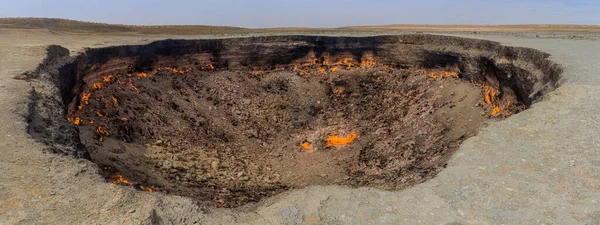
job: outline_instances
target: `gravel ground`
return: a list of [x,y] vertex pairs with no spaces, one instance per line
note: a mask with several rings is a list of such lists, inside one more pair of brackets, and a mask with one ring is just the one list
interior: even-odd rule
[[169,36],[88,36],[57,34],[41,30],[0,30],[0,116],[0,180],[0,224],[267,224],[600,224],[600,179],[599,175],[600,159],[600,117],[600,74],[600,42],[592,40],[539,38],[516,35],[460,35],[468,37],[495,40],[507,45],[530,47],[551,53],[553,59],[565,67],[563,85],[527,110],[502,121],[492,123],[480,131],[478,135],[465,141],[444,170],[436,178],[402,191],[393,192],[367,188],[354,189],[340,186],[315,186],[291,191],[235,210],[217,209],[201,210],[186,198],[134,191],[130,188],[104,183],[98,174],[96,166],[88,161],[41,153],[42,145],[31,140],[25,132],[24,115],[30,86],[26,81],[10,79],[16,75],[35,68],[44,56],[46,44],[60,44],[78,53],[82,48],[121,44],[144,43]]

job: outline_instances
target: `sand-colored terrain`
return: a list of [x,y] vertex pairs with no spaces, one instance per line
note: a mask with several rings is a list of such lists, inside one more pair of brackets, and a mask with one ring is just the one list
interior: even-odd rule
[[[91,32],[77,32],[44,28],[0,28],[0,116],[0,180],[0,224],[454,224],[600,224],[600,213],[597,209],[600,193],[599,163],[598,158],[600,126],[597,114],[600,109],[599,43],[596,34],[597,27],[583,27],[573,26],[549,28],[545,26],[501,27],[497,29],[464,27],[404,28],[377,27],[375,31],[370,28],[354,28],[350,32],[342,28],[335,31],[304,30],[300,32],[338,35],[362,35],[425,32],[446,32],[450,34],[498,41],[506,45],[536,48],[552,54],[552,59],[565,67],[563,84],[529,109],[500,122],[491,123],[474,137],[465,141],[444,170],[436,177],[422,184],[400,191],[386,191],[369,188],[356,189],[340,186],[314,186],[290,191],[234,210],[228,209],[201,208],[187,198],[137,191],[131,188],[104,182],[96,165],[86,160],[44,153],[45,146],[32,140],[25,131],[28,99],[31,83],[12,78],[34,68],[44,59],[47,45],[56,44],[66,47],[75,55],[87,48],[132,44],[143,44],[166,38],[183,38],[190,39],[216,37],[204,32],[193,35],[149,34],[137,31],[99,33]],[[241,36],[256,35],[261,32],[242,32]],[[273,34],[288,33],[277,29]]]

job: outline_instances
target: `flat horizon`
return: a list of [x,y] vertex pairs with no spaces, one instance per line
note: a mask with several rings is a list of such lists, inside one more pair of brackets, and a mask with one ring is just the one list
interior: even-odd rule
[[57,2],[50,2],[42,0],[5,0],[0,11],[0,17],[31,17],[56,18],[112,24],[156,25],[198,25],[227,26],[252,28],[296,27],[331,28],[353,26],[391,25],[402,24],[429,25],[451,25],[466,24],[499,25],[556,24],[600,25],[600,3],[581,0],[555,0],[550,2],[541,0],[510,0],[488,1],[464,0],[438,0],[410,1],[376,0],[365,2],[345,0],[320,1],[314,0],[297,1],[287,0],[239,0],[235,1],[219,0],[203,0],[199,1],[183,0],[174,0],[167,2],[155,0],[92,0],[88,1],[64,0]]
[[0,17],[0,19],[15,19],[20,20],[35,19],[60,20],[70,21],[84,23],[91,23],[107,25],[122,26],[136,26],[143,27],[166,26],[203,26],[226,27],[248,29],[266,29],[289,28],[298,28],[321,29],[334,29],[350,27],[382,27],[405,26],[430,26],[453,27],[462,26],[483,27],[514,26],[518,27],[521,26],[551,26],[555,27],[564,26],[578,26],[587,27],[591,26],[596,27],[600,27],[600,25],[590,24],[383,24],[361,25],[355,25],[335,27],[314,27],[300,26],[278,27],[244,27],[224,25],[200,24],[154,24],[150,25],[140,24],[129,24],[111,23],[88,21],[77,20],[73,19],[59,18],[39,17]]

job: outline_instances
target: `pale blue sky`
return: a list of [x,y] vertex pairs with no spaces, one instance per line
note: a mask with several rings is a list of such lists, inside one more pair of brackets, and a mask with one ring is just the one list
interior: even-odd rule
[[168,0],[164,1],[152,0],[0,0],[0,17],[50,17],[109,23],[154,25],[167,24],[184,24],[225,25],[247,27],[275,27],[288,26],[333,27],[358,25],[405,24],[575,24],[600,24],[600,0],[412,0],[408,1],[390,0],[364,0],[360,1],[338,0],[241,0],[234,1],[222,0]]

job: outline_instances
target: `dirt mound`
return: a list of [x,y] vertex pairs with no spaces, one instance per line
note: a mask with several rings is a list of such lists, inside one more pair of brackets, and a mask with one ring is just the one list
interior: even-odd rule
[[[465,42],[459,45],[472,50],[451,52],[439,50],[446,47],[443,39],[431,42],[441,45],[418,45],[432,36],[402,36],[400,42],[389,37],[377,38],[274,37],[270,40],[251,42],[247,40],[168,41],[151,44],[150,50],[140,46],[93,50],[58,69],[65,75],[54,78],[64,101],[68,120],[79,128],[81,141],[93,161],[101,165],[109,181],[133,186],[145,191],[160,191],[193,197],[219,207],[234,207],[292,188],[314,185],[340,184],[355,186],[369,186],[394,190],[431,178],[444,167],[448,158],[464,139],[473,135],[490,119],[501,119],[523,110],[539,95],[554,87],[559,70],[529,49],[496,49],[500,54],[491,58],[479,55],[482,49],[495,47],[489,43],[474,44],[463,39],[450,38],[450,43]],[[552,72],[541,77],[539,69]],[[533,59],[532,64],[518,57]]]

